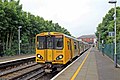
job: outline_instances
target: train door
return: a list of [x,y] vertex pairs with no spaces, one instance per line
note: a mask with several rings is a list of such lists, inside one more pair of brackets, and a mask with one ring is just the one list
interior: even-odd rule
[[66,51],[65,49],[66,53],[65,51],[66,58],[66,61],[69,61],[71,58],[71,42],[69,38],[66,38],[65,42],[66,40],[65,44],[66,42]]
[[73,56],[72,52],[73,54],[72,50],[73,52],[72,48],[73,50],[72,45],[72,40],[70,38],[70,58],[71,60]]
[[47,62],[51,62],[53,59],[53,51],[54,43],[53,45],[54,41],[54,37],[52,36],[47,36],[46,39],[47,44],[46,45],[47,48],[45,52],[46,52],[46,60]]

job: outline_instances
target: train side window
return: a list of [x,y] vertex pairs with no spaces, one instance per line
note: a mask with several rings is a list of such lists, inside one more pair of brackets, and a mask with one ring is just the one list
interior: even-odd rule
[[75,41],[74,44],[74,49],[77,49],[77,45]]
[[78,50],[80,47],[80,45],[78,41],[77,44]]
[[71,42],[67,41],[68,50],[70,50],[70,43]]

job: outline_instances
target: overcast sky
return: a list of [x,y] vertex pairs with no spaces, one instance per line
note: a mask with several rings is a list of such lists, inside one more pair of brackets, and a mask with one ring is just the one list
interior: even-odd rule
[[[73,36],[78,37],[82,35],[93,34],[96,32],[96,28],[98,25],[102,20],[102,19],[108,11],[110,8],[114,7],[114,5],[107,2],[110,0],[20,0],[20,4],[24,5],[23,6],[23,10],[29,12],[30,12],[35,15],[37,15],[44,18],[46,20],[51,20],[55,23],[59,23],[59,25],[67,29]],[[120,0],[118,3],[117,1],[117,6],[120,6]]]

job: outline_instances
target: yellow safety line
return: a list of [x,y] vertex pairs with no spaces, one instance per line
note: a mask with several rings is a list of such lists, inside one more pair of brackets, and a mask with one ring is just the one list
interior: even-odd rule
[[[82,63],[72,77],[71,80],[74,80],[80,71],[87,58],[87,59],[89,54],[90,54],[90,50],[89,53],[86,56]],[[91,50],[91,49],[90,49]]]

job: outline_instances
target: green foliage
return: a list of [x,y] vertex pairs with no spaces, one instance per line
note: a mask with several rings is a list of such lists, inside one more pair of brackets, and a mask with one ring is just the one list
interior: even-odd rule
[[5,54],[4,55],[8,56],[12,56],[16,54],[14,50],[8,49],[6,51],[5,49]]
[[[30,13],[28,13],[22,10],[22,5],[19,4],[20,1],[18,0],[19,1],[13,0],[0,0],[0,43],[2,43],[5,54],[5,55],[9,55],[11,54],[13,55],[18,53],[18,26],[22,26],[21,31],[21,38],[22,42],[21,44],[24,48],[24,49],[28,50],[27,54],[28,53],[31,53],[31,50],[34,51],[35,47],[34,48],[35,42],[35,35],[42,32],[48,31],[52,31],[65,33],[65,34],[69,35],[71,34],[67,31],[68,30],[62,27],[57,23],[53,23],[51,19],[49,22],[48,20],[44,20],[44,18],[37,16],[34,15]],[[22,51],[22,53],[26,53],[26,52],[27,51],[23,50]],[[22,50],[22,46],[21,48]]]
[[[102,23],[99,24],[97,28],[96,37],[97,35],[98,39],[100,34],[100,38],[101,42],[103,39],[105,43],[113,43],[114,37],[115,36],[112,37],[107,34],[110,32],[114,32],[114,16],[113,18],[114,12],[114,8],[110,9],[106,15],[104,16],[106,17],[103,17]],[[116,17],[117,17],[116,22],[117,26],[116,24],[117,29],[116,27],[117,33],[117,42],[120,42],[120,7],[116,7]]]

